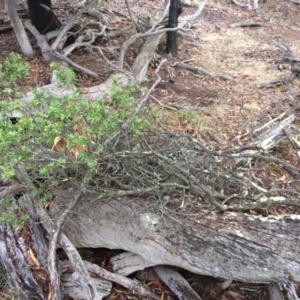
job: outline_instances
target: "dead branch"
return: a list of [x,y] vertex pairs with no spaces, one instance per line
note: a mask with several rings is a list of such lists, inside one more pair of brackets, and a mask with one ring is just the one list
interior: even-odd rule
[[231,28],[240,27],[259,27],[263,26],[262,23],[258,22],[240,22],[238,23],[234,23],[230,25]]
[[[121,275],[117,274],[115,274],[106,270],[95,264],[93,264],[87,261],[83,261],[88,271],[104,279],[118,284],[142,296],[143,297],[149,297],[152,299],[156,299],[158,300],[159,298],[149,290],[144,287],[141,283],[135,280],[132,280]],[[73,268],[72,263],[71,265],[69,261],[63,261],[62,263],[64,268]]]
[[45,37],[46,36],[41,35],[36,29],[30,22],[27,21],[24,23],[27,29],[31,31],[31,32],[35,37],[39,46],[41,49],[43,56],[46,60],[55,60],[55,57],[56,58],[62,61],[66,62],[82,72],[91,76],[96,77],[98,76],[98,74],[90,70],[85,68],[78,64],[74,62],[70,59],[65,56],[65,55],[61,54],[56,51],[52,51]]
[[[28,247],[22,234],[19,230],[17,230],[5,222],[1,222],[0,227],[0,254],[1,262],[5,268],[7,276],[10,281],[14,286],[14,290],[20,299],[31,299],[33,295],[37,298],[42,300],[45,299],[41,288],[36,281],[36,279],[30,271],[31,265],[40,270],[45,266],[40,264],[40,256],[35,257],[36,244],[37,240],[32,242],[32,249]],[[28,235],[34,240],[36,237],[33,233],[35,224],[30,224],[32,232],[28,231],[32,236]],[[44,245],[40,243],[38,246],[41,250]],[[45,280],[47,280],[47,276],[44,272]],[[35,259],[35,262],[32,261],[32,255]],[[30,251],[35,254],[30,255]],[[26,288],[24,288],[24,283],[26,284]]]
[[[84,265],[80,256],[77,250],[64,233],[60,233],[58,237],[58,241],[60,245],[64,250],[72,264],[76,272],[76,276],[78,277],[78,281],[81,285],[82,289],[86,291],[85,294],[89,295],[90,299],[97,295],[97,289],[93,284],[87,270]],[[34,194],[34,192],[30,192],[30,196],[34,201],[36,210],[40,219],[41,219],[43,226],[50,236],[57,231],[52,221],[40,202]],[[33,191],[36,189],[33,183],[23,166],[18,167],[20,181],[25,183],[30,191]],[[74,206],[79,198],[75,197],[72,202]],[[56,295],[60,295],[60,291],[55,291]],[[52,271],[51,266],[49,272]],[[68,210],[64,211],[68,213]],[[62,218],[65,219],[65,217]],[[57,286],[54,287],[57,288]]]
[[[199,34],[197,33],[196,35],[192,35],[188,34],[185,33],[180,30],[178,30],[178,34],[186,38],[188,38],[196,40],[200,40],[201,38]],[[194,43],[184,43],[186,44],[190,44],[195,45]],[[201,48],[203,47],[199,45]]]
[[188,299],[201,300],[201,297],[192,289],[190,285],[177,271],[170,267],[166,266],[158,266],[154,267],[154,269],[157,274],[160,278],[170,289],[178,298],[179,299]]
[[283,56],[282,61],[287,61],[291,63],[291,75],[287,76],[280,80],[277,80],[266,83],[261,84],[257,87],[262,88],[268,88],[276,86],[285,85],[287,85],[291,83],[298,77],[300,73],[300,68],[296,65],[292,63],[299,62],[300,58],[296,57],[288,45],[281,41],[277,41],[275,40],[271,42],[275,47],[279,48],[285,55]]
[[[85,35],[81,35],[81,36],[77,38],[75,42],[69,46],[63,49],[63,52],[66,57],[71,53],[72,53],[74,49],[82,47],[89,47],[94,43],[97,36],[101,36],[101,34],[96,32],[90,31],[85,31]],[[88,34],[89,38],[88,42],[86,39],[86,38]]]
[[[154,36],[149,36],[143,46],[143,47],[134,62],[132,66],[132,72],[135,76],[138,81],[142,83],[145,79],[147,70],[148,70],[148,66],[153,57],[154,53],[156,50],[160,40],[164,35],[164,31],[158,35]],[[179,29],[182,29],[188,22],[192,21],[199,16],[208,0],[203,0],[200,4],[197,10],[194,15],[189,15],[183,18],[180,18]],[[155,22],[152,27],[148,32],[153,31],[160,23],[164,21],[165,16],[164,14],[168,12],[168,8],[171,1],[168,1],[165,7],[164,13],[163,14],[159,21]],[[123,60],[120,54],[119,65]],[[173,29],[176,30],[176,28]]]
[[[294,121],[295,117],[293,114],[282,121],[266,131],[259,136],[257,138],[254,142],[250,142],[247,146],[259,149],[259,151],[266,151],[274,147],[280,142],[284,139],[286,138],[286,136],[285,132],[289,133],[293,130],[288,126]],[[258,152],[257,150],[247,150],[242,153],[244,154],[254,154]],[[245,162],[244,158],[240,159],[237,159],[236,164],[239,165],[243,162]]]
[[[204,192],[207,197],[208,201],[219,210],[221,211],[225,211],[227,209],[217,202],[214,196],[213,191],[203,184],[198,181],[193,175],[189,174],[189,172],[181,169],[181,167],[176,165],[172,165],[178,171],[184,175],[184,176],[179,175],[179,173],[175,173],[174,175],[179,177],[179,179],[183,180],[186,184],[190,183],[191,188],[194,192],[200,196],[203,192]],[[173,162],[168,158],[157,152],[153,154],[158,157],[160,159],[168,163],[169,164],[173,164]]]
[[180,67],[185,68],[194,72],[208,76],[216,78],[219,78],[225,80],[234,81],[232,78],[226,75],[218,74],[214,74],[210,72],[205,69],[204,68],[191,66],[185,63],[179,62],[177,62],[173,64],[170,66],[175,67]]
[[279,287],[280,286],[276,283],[270,283],[268,286],[268,291],[270,298],[270,300],[283,300],[285,299],[283,294]]
[[71,273],[69,272],[73,272],[73,268],[67,268],[69,269],[64,268],[63,273],[61,277],[62,284],[64,288],[65,294],[67,294],[72,299],[89,300],[94,299],[101,300],[110,295],[110,294],[112,290],[112,283],[108,281],[100,279],[101,278],[91,278],[91,281],[96,288],[98,293],[96,298],[91,298],[90,295],[87,295],[85,290],[83,290],[81,285],[82,284],[78,283],[77,276],[74,276],[75,273]]
[[[107,26],[103,26],[103,27],[99,26],[101,29],[100,33],[98,29],[86,29],[83,33],[79,35],[74,43],[70,45],[63,49],[64,56],[68,56],[74,49],[82,47],[87,47],[87,49],[95,47],[96,48],[100,49],[99,46],[94,46],[92,45],[95,41],[97,37],[107,38],[112,37],[117,37],[121,35],[122,31],[118,30],[120,29],[108,28]],[[110,49],[104,49],[104,50],[112,52]],[[106,32],[107,28],[110,31]],[[92,24],[96,24],[94,23],[89,23]],[[117,70],[121,71],[120,69]],[[116,55],[116,53],[113,54]]]
[[[151,268],[157,274],[164,283],[177,295],[178,299],[193,299],[202,300],[195,292],[191,287],[187,281],[174,269],[170,267],[162,266],[158,266]],[[124,252],[111,258],[110,261],[111,264],[115,273],[125,276],[127,276],[137,271],[142,270],[152,265],[142,257],[138,255],[128,252]]]
[[176,27],[174,28],[167,28],[159,29],[156,31],[148,31],[145,33],[139,33],[132,36],[124,43],[123,44],[120,51],[120,55],[119,60],[117,64],[118,67],[121,68],[123,67],[124,60],[125,54],[129,46],[138,39],[155,35],[161,36],[160,35],[165,33],[169,31],[175,31],[179,29],[180,29],[180,27]]
[[294,0],[288,0],[288,1],[293,3],[296,4],[300,5],[300,1]]
[[66,24],[61,31],[51,46],[51,50],[54,51],[57,49],[59,44],[63,38],[67,33],[73,26],[75,22],[76,18],[84,12],[89,10],[90,8],[95,6],[95,5],[98,0],[92,0],[89,2],[86,1],[85,5],[79,9],[74,13],[70,15]]
[[137,33],[137,29],[136,22],[134,20],[130,7],[128,3],[128,0],[125,0],[126,5],[129,15],[133,28],[135,33]]
[[249,4],[249,0],[248,1],[248,3],[246,4],[241,3],[236,0],[232,0],[233,3],[241,7],[246,7],[249,9],[247,10],[252,10],[252,7],[250,3]]
[[298,74],[296,73],[292,73],[292,74],[280,80],[277,80],[265,83],[258,85],[258,88],[271,88],[275,86],[287,85],[292,83],[298,76]]
[[56,51],[54,52],[53,53],[54,57],[55,57],[61,60],[66,62],[71,65],[75,68],[83,72],[84,73],[89,75],[93,77],[97,77],[100,75],[96,73],[86,68],[85,68],[78,64],[74,62],[70,59],[64,55],[60,54],[60,53]]
[[292,51],[289,46],[282,41],[273,40],[272,43],[274,46],[278,48],[288,56],[291,57],[295,57],[294,53]]
[[203,0],[199,5],[195,13],[193,14],[188,15],[181,18],[180,19],[180,23],[190,22],[193,21],[199,17],[201,13],[208,1],[209,0]]
[[59,291],[60,283],[60,277],[58,271],[57,273],[56,261],[56,257],[57,243],[63,223],[68,215],[74,207],[78,201],[78,200],[81,196],[82,191],[83,187],[81,187],[78,193],[75,194],[72,201],[69,203],[68,207],[58,218],[56,222],[55,231],[53,231],[50,239],[49,242],[48,266],[50,278],[50,283],[52,291],[52,295],[53,299],[60,299]]
[[17,183],[7,187],[3,186],[4,187],[0,186],[0,200],[9,196],[12,195],[23,192],[27,191],[26,190],[26,186]]
[[42,54],[45,60],[50,61],[48,60],[53,60],[53,56],[50,50],[50,47],[45,37],[46,36],[41,35],[37,30],[29,21],[25,21],[24,24],[27,29],[33,34],[36,39],[39,46],[42,52]]
[[[158,72],[166,60],[167,59],[165,59],[161,61],[155,72],[157,79],[150,88],[144,97],[141,98],[138,104],[135,109],[134,115],[137,115],[142,107],[149,98],[151,94],[154,89],[159,83],[161,81],[161,77],[159,76]],[[119,130],[107,139],[106,140],[104,143],[105,145],[109,144],[113,140],[121,133],[121,130]],[[128,119],[122,126],[122,130],[126,129],[129,126],[131,119]]]
[[178,109],[174,107],[162,104],[159,100],[152,95],[151,94],[151,99],[152,99],[162,107],[168,109],[172,110],[177,111]]

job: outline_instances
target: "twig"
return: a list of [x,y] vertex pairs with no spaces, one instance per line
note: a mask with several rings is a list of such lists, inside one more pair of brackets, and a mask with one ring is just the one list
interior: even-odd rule
[[[201,38],[198,33],[195,35],[185,34],[187,33],[180,31],[182,30],[178,30],[178,34],[184,37],[197,40],[200,40]],[[190,44],[192,44],[191,42]]]
[[189,42],[185,43],[185,45],[187,45],[201,49],[203,49],[203,45],[195,43]]
[[[97,296],[97,291],[95,287],[92,282],[88,272],[77,250],[64,233],[60,233],[58,237],[58,241],[67,255],[79,277],[79,281],[83,289],[84,289],[88,292],[86,294],[90,296],[90,299],[93,299],[93,296]],[[45,210],[39,202],[39,201],[34,194],[35,187],[24,167],[20,166],[18,168],[20,180],[26,184],[28,189],[31,191],[31,198],[34,199],[35,207],[38,215],[42,222],[43,226],[50,236],[55,232],[55,228],[49,216]]]
[[32,24],[27,21],[25,21],[25,25],[37,39],[38,44],[42,50],[43,56],[46,60],[54,60],[54,58],[67,62],[75,68],[93,77],[97,77],[99,75],[98,74],[90,70],[85,68],[78,64],[74,62],[70,59],[66,57],[66,56],[55,51],[52,51],[45,37],[38,32]]
[[161,81],[161,77],[159,76],[158,72],[163,64],[168,60],[166,59],[162,59],[164,60],[161,60],[158,66],[155,71],[155,76],[156,74],[157,78],[153,85],[150,88],[146,94],[140,101],[137,106],[135,110],[135,114],[137,114],[140,110],[143,105],[149,98],[151,94],[154,89],[159,83]]
[[289,2],[300,5],[300,1],[294,0],[288,0]]
[[[161,183],[143,188],[133,189],[127,190],[117,190],[119,191],[113,190],[106,190],[106,192],[101,193],[101,195],[93,199],[90,203],[101,200],[106,199],[118,198],[132,196],[144,196],[158,191],[162,189],[163,188],[174,188],[184,190],[189,190],[192,188],[188,185],[188,181],[186,178],[185,180],[181,177],[176,174],[175,176],[178,177],[187,183],[187,185],[180,184],[174,183]],[[145,156],[152,156],[153,154],[154,153],[150,153]],[[137,155],[137,153],[134,154]]]
[[73,61],[64,55],[59,53],[56,50],[54,53],[53,51],[53,56],[68,63],[74,67],[75,68],[83,72],[84,73],[89,75],[93,77],[97,77],[100,76],[96,73],[86,68],[85,68],[78,64]]
[[97,0],[91,0],[90,2],[80,9],[77,10],[76,13],[70,15],[70,16],[66,24],[61,31],[54,42],[51,46],[51,50],[54,51],[56,50],[60,42],[65,35],[66,35],[70,28],[72,28],[73,24],[74,24],[77,17],[83,13],[83,12],[88,10],[89,8],[94,6]]
[[258,22],[240,22],[238,23],[234,23],[230,25],[231,28],[238,27],[256,27],[263,26],[262,23]]
[[200,67],[194,67],[189,65],[185,63],[179,62],[177,62],[170,66],[175,67],[182,67],[195,72],[202,74],[207,76],[220,78],[224,80],[234,81],[232,78],[226,75],[218,74],[213,74],[205,69]]
[[[95,264],[93,264],[87,261],[84,261],[84,263],[89,272],[93,273],[102,278],[109,281],[114,282],[136,293],[142,297],[149,297],[152,299],[159,299],[159,297],[154,294],[149,290],[147,289],[138,281],[130,279],[118,274],[114,273],[112,273],[106,270]],[[63,263],[62,261],[63,267],[68,268],[72,267],[72,266],[68,261],[64,261]]]
[[125,0],[126,5],[130,18],[130,19],[132,23],[133,29],[134,27],[134,32],[137,33],[136,23],[135,23],[130,7],[128,3],[128,0]]
[[[291,83],[299,76],[300,70],[296,65],[292,65],[291,69],[292,73],[288,76],[280,80],[277,80],[266,83],[264,83],[258,86],[260,88],[269,88],[274,86],[287,85]],[[279,48],[281,51],[285,53],[285,56],[283,57],[283,61],[298,62],[300,61],[300,59],[296,57],[291,49],[284,42],[280,41],[273,40],[272,43],[275,47]]]
[[292,73],[292,74],[286,77],[285,77],[281,80],[277,80],[266,83],[261,84],[257,87],[260,88],[270,88],[276,86],[287,85],[293,82],[298,76],[298,74],[296,73]]
[[60,234],[62,226],[67,216],[74,207],[78,201],[81,196],[83,188],[83,186],[82,186],[79,191],[74,197],[66,209],[57,220],[56,225],[56,229],[55,229],[51,238],[49,242],[48,259],[48,265],[50,281],[50,285],[52,290],[52,299],[56,299],[54,298],[57,297],[57,300],[60,300],[59,295],[55,294],[57,293],[55,292],[59,290],[60,282],[60,276],[58,272],[57,273],[56,258],[56,254],[57,244],[58,238]]
[[[146,94],[139,102],[135,109],[134,115],[136,115],[140,110],[143,105],[149,98],[151,94],[151,93],[161,80],[161,78],[158,73],[158,72],[161,67],[164,62],[165,64],[166,59],[163,59],[158,66],[155,72],[157,79],[154,83],[150,88]],[[120,134],[121,130],[119,130],[109,137],[104,143],[106,146]],[[128,126],[131,120],[131,118],[129,118],[122,126],[121,125],[122,129],[126,129]]]
[[96,38],[96,37],[101,35],[100,33],[92,32],[90,32],[91,37],[89,41],[81,41],[85,39],[85,35],[82,36],[77,39],[76,38],[76,42],[65,48],[63,50],[64,55],[67,57],[74,49],[86,46],[86,47],[91,46],[94,42]]
[[248,0],[248,4],[244,4],[239,2],[236,0],[232,0],[233,3],[241,7],[246,7],[250,10],[252,10],[252,6],[250,5],[249,0]]
[[[185,175],[188,179],[190,183],[191,189],[195,191],[196,193],[200,195],[204,192],[205,193],[207,197],[209,202],[214,206],[221,211],[225,211],[227,209],[226,208],[216,201],[214,195],[214,191],[209,189],[208,187],[201,183],[192,175],[186,170],[183,169],[179,166],[173,163],[170,159],[163,155],[155,151],[153,153],[159,158],[167,162],[171,165],[181,173]],[[174,175],[177,176],[177,174]]]
[[25,192],[26,191],[26,187],[24,185],[20,184],[14,184],[8,187],[4,187],[0,186],[0,200],[8,196],[16,194],[21,192]]
[[132,77],[132,73],[124,69],[120,69],[110,60],[105,56],[102,50],[106,51],[110,53],[115,56],[117,56],[117,55],[114,51],[109,49],[110,48],[103,48],[99,46],[95,46],[91,45],[87,50],[89,51],[99,59],[99,56],[90,49],[97,49],[99,53],[100,53],[102,57],[111,68],[115,70],[124,74],[128,75],[129,78]]
[[273,40],[272,43],[274,46],[280,49],[289,56],[291,57],[295,57],[294,53],[293,52],[289,47],[289,46],[284,43],[285,42]]
[[166,108],[168,109],[177,111],[178,110],[174,107],[173,107],[166,105],[162,104],[159,100],[152,95],[150,96],[151,98],[152,99],[158,103],[161,107]]
[[150,31],[153,29],[151,29],[145,33],[139,33],[132,36],[124,43],[123,44],[120,51],[120,55],[119,60],[117,64],[118,68],[123,68],[123,64],[126,51],[129,46],[138,39],[141,38],[148,37],[153,35],[157,35],[170,31],[175,31],[179,29],[183,29],[180,27],[176,27],[174,28],[168,28],[160,29],[156,31]]
[[208,1],[209,0],[203,0],[199,5],[195,13],[193,14],[188,15],[181,18],[180,17],[180,22],[188,22],[193,21],[198,18],[202,11]]
[[45,36],[41,35],[37,30],[29,21],[25,21],[24,24],[27,29],[33,34],[36,39],[39,46],[42,52],[42,54],[45,60],[49,60],[48,61],[53,59],[53,56],[50,50],[50,47],[47,40]]
[[300,142],[291,136],[289,132],[286,131],[288,130],[283,129],[284,132],[288,139],[290,143],[297,152],[298,157],[300,158]]

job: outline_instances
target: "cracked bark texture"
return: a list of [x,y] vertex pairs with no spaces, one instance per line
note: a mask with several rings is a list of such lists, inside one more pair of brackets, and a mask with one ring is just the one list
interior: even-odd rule
[[292,216],[287,216],[279,218],[271,217],[266,218],[231,212],[222,213],[210,212],[201,213],[189,217],[153,209],[153,203],[145,200],[109,200],[90,203],[87,197],[79,206],[80,210],[71,215],[64,227],[64,231],[77,247],[104,247],[112,249],[123,249],[141,256],[152,266],[161,264],[181,267],[192,272],[200,274],[249,282],[264,283],[275,281],[285,278],[293,281],[300,282],[300,255],[299,242],[300,220]]

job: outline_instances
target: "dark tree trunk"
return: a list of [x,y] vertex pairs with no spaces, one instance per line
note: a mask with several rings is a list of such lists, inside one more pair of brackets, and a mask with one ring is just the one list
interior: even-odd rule
[[30,18],[32,23],[37,29],[41,34],[45,34],[51,31],[58,29],[61,25],[59,21],[52,10],[51,0],[27,0]]
[[[182,7],[181,2],[180,0],[171,0],[169,13],[169,17],[168,28],[174,28],[178,26],[178,18],[182,11]],[[169,31],[167,34],[167,41],[166,50],[169,55],[169,53],[173,54],[177,54],[177,31]]]

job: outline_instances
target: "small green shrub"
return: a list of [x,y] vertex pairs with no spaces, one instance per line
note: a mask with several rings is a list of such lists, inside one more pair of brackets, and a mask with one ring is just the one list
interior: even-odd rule
[[[69,180],[88,180],[100,171],[99,163],[102,156],[109,152],[104,142],[118,130],[126,130],[130,137],[134,137],[141,133],[144,129],[150,126],[149,118],[144,112],[141,116],[134,113],[138,100],[133,96],[141,89],[136,86],[132,86],[125,90],[121,89],[116,81],[112,88],[112,95],[109,100],[98,99],[90,101],[81,95],[81,90],[75,87],[75,74],[71,69],[63,70],[54,70],[61,86],[68,86],[69,93],[60,97],[48,95],[36,89],[32,89],[34,96],[30,102],[25,102],[21,100],[14,100],[6,95],[0,103],[0,181],[7,183],[18,176],[18,167],[24,167],[36,187],[36,193],[41,201],[48,198],[45,192],[49,187],[56,187]],[[8,91],[16,91],[16,81],[23,79],[27,72],[29,66],[21,63],[21,58],[16,54],[12,54],[0,67],[0,74],[2,81],[2,86]],[[0,222],[4,221],[20,229],[29,217],[20,213],[18,206],[10,199],[2,199],[1,204],[3,209],[0,215]],[[17,114],[18,118],[12,121],[9,116]],[[53,63],[52,68],[57,67]]]
[[28,63],[23,63],[20,55],[13,52],[11,52],[8,59],[7,59],[1,64],[0,62],[0,86],[1,94],[8,95],[12,94],[13,91],[17,83],[25,77],[28,72]]
[[[126,128],[132,136],[138,135],[150,125],[146,115],[141,116],[133,114],[137,103],[134,94],[139,91],[139,87],[133,86],[125,90],[121,89],[116,83],[112,88],[113,94],[108,102],[101,99],[90,101],[80,95],[80,90],[74,86],[75,76],[73,70],[55,71],[61,83],[70,85],[71,93],[58,98],[33,89],[34,99],[28,103],[20,101],[0,101],[0,117],[1,121],[0,132],[0,178],[4,181],[10,181],[16,174],[16,166],[22,165],[28,170],[38,173],[45,178],[55,178],[57,174],[62,175],[64,170],[67,166],[77,172],[79,168],[96,169],[100,155],[106,151],[105,142],[107,138],[115,132],[121,129],[123,124],[129,124]],[[18,112],[20,116],[17,123],[13,124],[7,117],[13,111]]]

